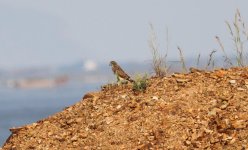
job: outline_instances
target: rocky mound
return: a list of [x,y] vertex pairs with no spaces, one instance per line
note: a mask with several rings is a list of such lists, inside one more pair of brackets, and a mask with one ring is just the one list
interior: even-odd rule
[[190,74],[175,74],[170,77],[158,78],[153,78],[149,79],[147,90],[143,93],[133,93],[131,84],[118,86],[106,86],[102,91],[93,93],[86,94],[82,100],[74,105],[52,116],[29,125],[18,128],[11,129],[12,133],[4,145],[3,149],[86,149],[197,149],[248,149],[248,68],[232,68],[227,70],[223,69],[210,72],[200,71],[192,68]]

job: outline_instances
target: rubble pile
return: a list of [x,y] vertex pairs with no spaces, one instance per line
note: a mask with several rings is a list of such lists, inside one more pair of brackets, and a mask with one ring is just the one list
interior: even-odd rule
[[11,129],[12,133],[3,146],[2,150],[13,149],[118,149],[198,149],[248,149],[248,68],[241,68],[221,69],[209,72],[191,68],[190,73],[184,74],[174,74],[169,77],[157,78],[153,77],[148,80],[147,88],[145,92],[133,92],[131,83],[123,85],[107,85],[103,87],[101,91],[89,93],[84,96],[82,100],[58,113],[32,124],[17,128]]

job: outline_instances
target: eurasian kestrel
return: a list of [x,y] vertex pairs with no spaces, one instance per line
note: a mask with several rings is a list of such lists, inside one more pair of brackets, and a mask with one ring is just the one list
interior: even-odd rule
[[111,61],[109,65],[112,67],[112,70],[114,74],[115,74],[117,78],[117,82],[119,83],[119,82],[123,83],[127,81],[134,82],[130,77],[129,75],[125,73],[121,67],[114,61]]

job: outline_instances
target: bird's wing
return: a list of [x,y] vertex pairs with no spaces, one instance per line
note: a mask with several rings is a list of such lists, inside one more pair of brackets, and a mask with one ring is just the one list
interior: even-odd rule
[[130,78],[129,75],[127,75],[119,65],[115,65],[115,71],[117,75],[118,73],[118,76],[125,79],[129,79]]

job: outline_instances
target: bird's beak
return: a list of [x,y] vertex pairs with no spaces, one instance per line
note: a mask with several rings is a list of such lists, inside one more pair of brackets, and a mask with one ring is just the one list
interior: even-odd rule
[[112,66],[111,62],[110,64],[109,62],[109,66]]

